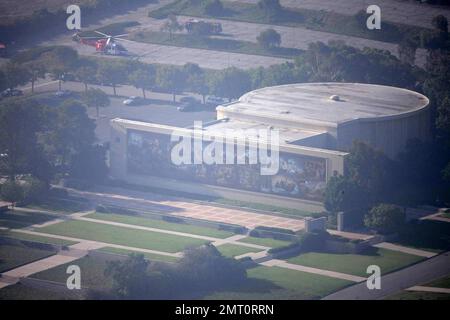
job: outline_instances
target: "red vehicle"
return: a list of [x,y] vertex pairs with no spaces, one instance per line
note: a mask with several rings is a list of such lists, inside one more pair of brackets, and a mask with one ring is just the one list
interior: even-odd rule
[[100,35],[96,37],[90,37],[84,36],[80,33],[75,34],[72,38],[72,40],[78,42],[82,44],[91,46],[95,47],[97,52],[104,54],[113,55],[128,55],[128,50],[122,45],[117,41],[129,41],[129,40],[119,38],[127,34],[112,36],[97,31],[93,31]]
[[6,44],[5,44],[1,42],[0,43],[0,56],[2,57],[6,56],[6,53],[7,49]]

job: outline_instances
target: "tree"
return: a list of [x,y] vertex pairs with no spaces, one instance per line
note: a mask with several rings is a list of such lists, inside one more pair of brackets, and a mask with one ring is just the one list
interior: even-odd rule
[[17,202],[19,202],[23,201],[24,197],[24,191],[21,185],[20,185],[15,181],[8,181],[1,185],[1,198],[5,201],[10,202],[13,204],[13,208]]
[[34,93],[34,89],[35,83],[39,78],[44,78],[45,76],[46,70],[44,65],[41,61],[37,60],[38,61],[32,61],[25,64],[24,65],[25,70],[26,68],[26,73],[29,77],[29,79],[31,83],[31,92]]
[[186,63],[183,67],[183,71],[187,77],[187,89],[191,92],[196,93],[202,95],[203,103],[205,103],[206,96],[210,91],[207,81],[205,73],[197,64],[191,63]]
[[88,90],[88,83],[93,82],[95,78],[95,74],[93,73],[93,69],[92,67],[82,66],[78,68],[77,69],[75,73],[75,78],[76,76],[77,80],[83,83],[85,87],[85,92],[89,91]]
[[31,173],[45,180],[50,179],[51,172],[48,169],[49,165],[47,156],[44,153],[43,147],[40,143],[38,137],[45,129],[44,119],[46,119],[44,108],[33,101],[26,99],[10,99],[0,105],[0,173],[8,176],[10,181],[15,181],[16,176],[20,174],[27,174]]
[[149,284],[147,271],[148,267],[148,261],[145,260],[143,254],[136,254],[132,253],[126,261],[114,261],[108,262],[105,272],[105,276],[113,278],[113,290],[120,298],[135,299],[141,299],[146,297],[152,289]]
[[367,206],[367,197],[356,184],[344,176],[340,175],[331,177],[327,183],[324,194],[324,203],[326,210],[333,213],[337,213],[342,211],[361,210],[365,210]]
[[155,72],[153,68],[148,68],[146,69],[139,69],[135,71],[129,76],[129,80],[132,85],[138,89],[142,89],[142,93],[144,98],[146,98],[145,90],[149,90],[152,89],[155,83],[154,79],[155,77]]
[[60,91],[61,89],[61,82],[65,80],[65,76],[68,72],[72,71],[78,62],[78,55],[77,51],[69,47],[65,46],[59,46],[52,48],[52,50],[47,51],[40,56],[40,59],[44,64],[46,68],[52,75],[54,80],[58,80],[58,85]]
[[183,27],[178,21],[176,15],[172,14],[169,14],[169,15],[166,22],[162,25],[161,30],[169,32],[169,39],[172,40],[173,38],[173,32],[179,31],[183,29]]
[[92,146],[86,146],[78,153],[73,155],[71,161],[71,166],[69,170],[69,174],[71,178],[72,178],[94,182],[100,182],[104,181],[107,176],[108,170],[106,163],[106,147],[99,145]]
[[72,160],[74,155],[78,154],[93,144],[95,140],[95,124],[88,116],[86,112],[85,107],[81,102],[71,99],[64,101],[59,107],[54,115],[54,119],[52,119],[54,124],[46,138],[48,148],[54,159],[54,163],[59,167],[61,173],[65,173],[69,170],[72,164]]
[[234,259],[225,257],[219,252],[215,246],[209,244],[194,248],[186,249],[183,256],[180,260],[177,270],[178,273],[183,274],[186,282],[183,286],[190,288],[195,288],[198,290],[215,290],[240,285],[246,280],[246,269],[239,262]]
[[271,21],[275,20],[280,14],[283,10],[279,0],[260,0],[257,5],[259,9],[263,12],[264,16]]
[[439,31],[444,33],[448,33],[448,22],[447,18],[443,15],[437,15],[439,16],[435,16],[432,20],[432,23],[433,27],[437,29]]
[[117,84],[124,82],[126,78],[126,73],[122,65],[115,61],[113,62],[102,62],[99,66],[97,72],[97,77],[99,81],[106,85],[111,85],[113,88],[113,92],[116,97],[116,88]]
[[4,79],[3,79],[6,88],[12,89],[20,85],[23,85],[27,83],[31,77],[27,69],[24,67],[18,64],[13,62],[8,62],[4,67]]
[[182,93],[186,85],[186,75],[179,67],[171,66],[162,66],[157,69],[156,80],[157,86],[162,89],[171,92],[173,96],[173,102],[177,101],[176,100],[176,95]]
[[257,38],[258,43],[263,47],[267,49],[270,49],[275,47],[279,47],[281,44],[281,36],[278,32],[273,29],[269,28],[271,29],[265,29],[267,30],[261,32],[259,36]]
[[101,89],[96,89],[92,88],[88,90],[87,90],[83,96],[83,100],[85,104],[89,107],[95,107],[96,109],[96,113],[97,119],[99,116],[99,108],[103,108],[109,106],[110,104],[110,100],[107,94],[102,91]]
[[397,206],[389,204],[379,204],[371,209],[369,213],[364,217],[364,223],[366,227],[374,229],[383,234],[399,231],[399,228],[404,225],[405,221],[405,214],[403,210]]
[[204,0],[202,4],[203,10],[206,14],[213,16],[219,16],[223,13],[224,9],[222,2],[219,0]]
[[235,67],[231,67],[223,70],[217,75],[211,79],[211,89],[216,96],[228,98],[230,101],[239,97],[246,92],[250,91],[251,85],[251,81],[250,77],[248,73]]

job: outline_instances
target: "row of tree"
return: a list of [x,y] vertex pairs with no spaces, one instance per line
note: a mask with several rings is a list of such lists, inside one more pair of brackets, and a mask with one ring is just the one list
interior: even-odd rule
[[[106,298],[135,299],[167,299],[196,298],[207,292],[241,286],[247,279],[246,269],[236,259],[223,257],[213,245],[207,245],[185,250],[183,256],[177,264],[151,263],[144,259],[144,255],[132,254],[127,260],[109,262],[104,276],[112,278],[113,285],[111,291],[106,294]],[[89,292],[97,298],[105,297],[105,293],[99,292]]]

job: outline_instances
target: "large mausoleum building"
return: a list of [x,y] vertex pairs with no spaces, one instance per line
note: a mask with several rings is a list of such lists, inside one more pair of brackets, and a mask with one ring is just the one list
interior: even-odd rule
[[[271,204],[308,210],[320,210],[323,193],[328,178],[335,174],[343,174],[346,152],[354,140],[364,141],[393,158],[403,150],[408,140],[415,138],[425,140],[429,138],[429,100],[421,94],[404,89],[385,86],[349,83],[311,83],[307,84],[294,84],[264,88],[247,93],[237,101],[217,107],[217,120],[199,127],[179,128],[165,125],[121,119],[112,119],[110,163],[112,176],[129,183],[173,189],[181,191]],[[188,137],[194,145],[197,140],[207,149],[208,142],[223,140],[230,145],[230,140],[226,139],[228,130],[236,132],[250,130],[276,130],[279,135],[279,160],[277,173],[269,175],[262,175],[260,164],[219,164],[191,163],[175,164],[172,159],[174,147],[179,141],[170,137],[175,131],[178,137],[183,136]],[[233,141],[235,145],[250,145],[252,140],[237,136]],[[237,151],[236,147],[224,148],[224,159],[227,150]],[[245,157],[249,157],[247,149]]]

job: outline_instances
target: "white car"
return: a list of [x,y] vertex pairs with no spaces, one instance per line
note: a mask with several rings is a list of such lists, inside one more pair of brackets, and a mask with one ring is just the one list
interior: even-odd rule
[[140,103],[141,102],[141,98],[136,96],[131,96],[122,102],[124,103],[122,104],[127,105],[135,105]]
[[222,98],[213,96],[208,96],[206,100],[207,105],[208,104],[215,105],[219,105],[224,103],[226,101]]

